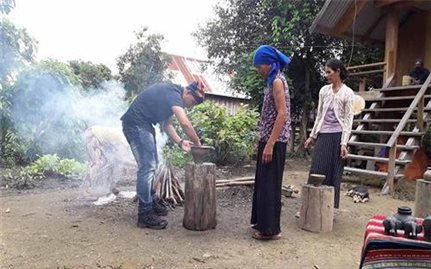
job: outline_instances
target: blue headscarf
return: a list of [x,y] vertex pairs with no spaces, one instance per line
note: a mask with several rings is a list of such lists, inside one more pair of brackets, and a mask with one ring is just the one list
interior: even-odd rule
[[267,83],[268,87],[272,87],[273,82],[278,72],[282,71],[284,67],[286,67],[290,62],[290,58],[285,55],[273,47],[268,45],[261,45],[256,51],[253,58],[253,65],[260,65],[265,64],[272,65],[272,68],[267,79]]

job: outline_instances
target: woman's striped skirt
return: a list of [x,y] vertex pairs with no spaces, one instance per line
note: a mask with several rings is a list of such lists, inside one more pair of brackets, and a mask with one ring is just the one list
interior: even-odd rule
[[326,179],[324,180],[323,185],[333,186],[335,192],[334,207],[339,209],[340,192],[340,188],[342,176],[344,165],[344,160],[340,157],[341,149],[340,143],[342,132],[336,133],[320,133],[317,138],[312,157],[312,161],[310,170],[310,174],[318,174],[325,175]]

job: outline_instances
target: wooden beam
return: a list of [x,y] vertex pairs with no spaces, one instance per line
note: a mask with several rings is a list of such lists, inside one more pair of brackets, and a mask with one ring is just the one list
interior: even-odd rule
[[403,0],[375,0],[375,5],[377,8],[381,8],[386,6],[391,5],[395,3],[401,2]]
[[419,101],[418,103],[417,114],[417,123],[418,127],[421,132],[424,132],[425,128],[424,121],[424,96],[422,96]]
[[335,33],[340,34],[342,34],[346,32],[349,27],[353,24],[355,18],[369,1],[365,0],[355,0],[346,11],[343,15],[338,21],[336,25],[335,25],[333,29]]
[[389,189],[390,195],[394,196],[395,192],[394,191],[394,184],[395,174],[396,156],[396,145],[393,145],[390,149],[389,153],[388,172],[387,182],[389,186]]
[[365,92],[366,88],[366,86],[367,80],[365,78],[361,78],[361,79],[359,83],[359,92]]
[[359,76],[368,74],[381,73],[382,73],[386,70],[384,69],[379,69],[375,70],[371,70],[367,71],[355,72],[350,73],[350,76]]
[[[333,29],[321,26],[316,26],[316,31],[320,33],[335,37],[336,37],[347,40],[352,41],[352,35],[350,34],[341,34],[335,33]],[[381,40],[373,39],[366,36],[358,35],[355,34],[355,40],[358,41],[358,40],[362,42],[362,43],[375,44],[379,46],[383,46],[384,44]]]
[[347,70],[358,69],[363,68],[367,68],[379,66],[386,65],[386,62],[378,62],[376,63],[368,64],[353,66],[347,67]]
[[372,24],[364,35],[364,37],[368,37],[372,34],[375,29],[383,19],[384,18],[386,17],[386,14],[379,16],[379,18]]
[[418,8],[418,3],[419,5],[421,4],[420,1],[400,1],[389,7],[396,9],[400,11],[408,10],[412,10],[416,12],[420,12],[423,11],[422,9]]
[[386,20],[385,46],[385,61],[387,64],[386,69],[385,80],[389,78],[394,75],[395,75],[396,71],[397,54],[398,44],[399,17],[399,12],[395,10],[391,10],[387,15]]

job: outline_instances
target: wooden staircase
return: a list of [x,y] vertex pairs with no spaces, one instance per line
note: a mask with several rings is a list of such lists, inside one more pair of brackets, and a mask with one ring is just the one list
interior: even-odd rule
[[[359,117],[354,119],[354,124],[351,137],[348,144],[351,154],[348,155],[348,160],[344,170],[350,172],[363,174],[375,177],[379,177],[386,180],[382,193],[393,193],[395,180],[403,177],[405,169],[411,162],[415,151],[420,148],[422,138],[425,133],[425,127],[431,120],[431,74],[423,85],[389,87],[390,80],[380,89],[373,90],[373,96],[366,98],[367,104],[366,108]],[[376,163],[387,163],[388,167],[387,172],[376,171],[375,166]],[[386,149],[386,154],[382,156],[382,148]],[[399,145],[401,138],[406,142]]]

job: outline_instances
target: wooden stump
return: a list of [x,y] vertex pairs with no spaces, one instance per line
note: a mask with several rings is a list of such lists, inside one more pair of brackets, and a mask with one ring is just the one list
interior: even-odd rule
[[302,229],[313,232],[328,232],[332,231],[334,214],[334,188],[331,186],[321,185],[323,186],[303,185],[302,190],[301,196],[302,202],[300,213],[299,227]]
[[211,163],[195,164],[194,163],[186,166],[185,173],[185,192],[184,211],[183,226],[187,229],[201,231],[215,228],[217,224],[216,215],[216,195],[215,172],[215,164]]
[[431,181],[427,181],[422,179],[418,179],[416,182],[416,186],[415,205],[414,215],[417,217],[424,218],[430,215],[431,215]]

